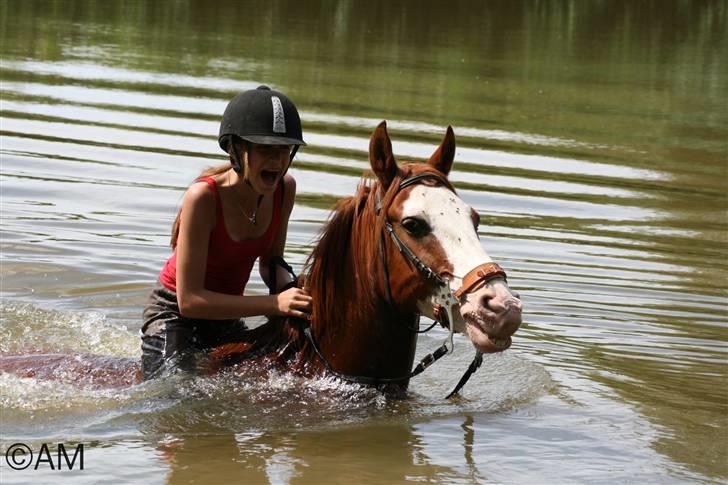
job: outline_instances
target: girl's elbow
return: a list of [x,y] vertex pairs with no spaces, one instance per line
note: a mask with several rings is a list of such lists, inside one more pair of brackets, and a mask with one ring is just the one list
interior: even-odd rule
[[199,307],[197,300],[194,296],[186,293],[178,293],[177,297],[179,310],[181,316],[188,318],[196,318]]

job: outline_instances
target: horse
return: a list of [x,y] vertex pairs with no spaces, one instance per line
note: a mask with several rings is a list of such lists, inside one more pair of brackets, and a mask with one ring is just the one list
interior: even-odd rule
[[[269,361],[280,367],[309,377],[332,374],[347,381],[405,391],[411,378],[452,350],[452,333],[466,333],[477,352],[471,372],[479,365],[478,355],[506,351],[522,321],[522,304],[518,295],[509,288],[504,271],[485,253],[478,236],[479,215],[458,196],[448,177],[453,164],[456,145],[452,127],[448,126],[444,139],[427,162],[409,162],[400,164],[395,159],[385,120],[372,132],[368,154],[374,178],[363,177],[354,195],[338,201],[296,283],[306,288],[314,299],[309,318],[276,317],[244,334],[243,340],[209,350],[209,369],[218,370],[244,362]],[[108,357],[77,355],[64,364],[64,376],[74,375],[70,368],[77,361],[93,382],[113,383],[115,374],[126,384],[134,380],[130,366],[110,361]],[[63,360],[58,354],[34,354],[26,356],[2,356],[0,370],[24,376],[52,378],[53,373],[41,369],[60,365]],[[413,369],[420,316],[427,316],[450,330],[448,340]]]

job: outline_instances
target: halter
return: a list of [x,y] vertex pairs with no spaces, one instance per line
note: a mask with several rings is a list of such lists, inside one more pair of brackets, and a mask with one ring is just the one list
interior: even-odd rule
[[[384,219],[384,230],[381,235],[379,250],[381,263],[383,270],[386,298],[390,307],[394,307],[389,279],[389,275],[385,252],[385,232],[389,235],[399,252],[421,273],[436,284],[437,290],[433,298],[433,314],[435,321],[450,330],[448,336],[441,346],[431,353],[425,356],[408,375],[397,378],[375,378],[364,376],[354,376],[342,374],[334,370],[328,361],[321,353],[309,325],[303,330],[314,350],[329,372],[343,380],[360,384],[373,385],[395,383],[406,381],[419,374],[438,360],[454,350],[452,309],[467,295],[496,278],[506,278],[506,273],[498,264],[491,262],[476,266],[463,277],[462,286],[455,291],[450,288],[450,280],[439,275],[420,259],[399,237],[385,214]],[[430,172],[425,172],[408,178],[400,182],[396,192],[425,180],[435,180],[455,193],[450,183],[440,175]],[[446,398],[450,398],[458,392],[482,363],[482,352],[476,351],[475,358],[455,388]],[[380,214],[383,204],[382,193],[378,190],[377,195],[376,213]]]

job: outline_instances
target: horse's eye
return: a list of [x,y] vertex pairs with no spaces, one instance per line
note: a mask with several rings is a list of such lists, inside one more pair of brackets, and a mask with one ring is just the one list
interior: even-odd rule
[[478,231],[480,223],[480,217],[478,213],[473,209],[471,209],[471,216],[475,230]]
[[429,225],[424,220],[412,217],[406,218],[402,221],[402,225],[405,229],[411,235],[415,237],[423,237],[431,232]]

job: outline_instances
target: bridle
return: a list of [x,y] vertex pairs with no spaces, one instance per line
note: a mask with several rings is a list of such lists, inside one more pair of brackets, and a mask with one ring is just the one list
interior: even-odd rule
[[[440,275],[421,260],[400,238],[385,213],[384,218],[384,229],[381,234],[379,251],[384,281],[386,299],[389,306],[394,308],[385,249],[386,243],[385,233],[389,235],[398,251],[421,273],[436,285],[437,290],[433,298],[433,314],[436,322],[449,330],[448,336],[441,346],[423,358],[408,375],[396,378],[375,378],[364,376],[354,376],[342,374],[334,370],[328,361],[321,353],[309,325],[303,330],[314,350],[329,372],[346,381],[369,385],[377,385],[403,382],[421,373],[435,362],[445,355],[453,352],[453,310],[467,295],[496,278],[506,279],[506,273],[498,264],[491,262],[478,265],[467,273],[462,279],[462,285],[455,292],[451,289],[450,280]],[[455,193],[454,189],[448,181],[438,174],[431,172],[425,172],[406,178],[400,182],[394,195],[405,188],[419,183],[425,180],[435,180]],[[482,363],[482,352],[476,350],[476,356],[455,388],[446,398],[450,398],[458,392]],[[376,213],[379,214],[383,208],[383,197],[380,189],[377,193]],[[419,322],[419,314],[415,317]]]

